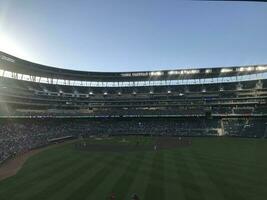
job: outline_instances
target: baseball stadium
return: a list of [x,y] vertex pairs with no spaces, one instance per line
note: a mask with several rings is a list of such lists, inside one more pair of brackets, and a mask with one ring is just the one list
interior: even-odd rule
[[62,1],[48,0],[0,0],[0,200],[267,200],[267,194],[267,6],[267,0],[122,0],[92,0],[80,1],[66,0]]
[[267,163],[266,159],[267,141],[266,117],[267,113],[267,65],[231,66],[233,67],[181,69],[150,71],[118,72],[93,72],[69,70],[34,63],[0,52],[0,111],[1,115],[0,150],[0,200],[63,199],[156,199],[160,200],[183,199],[230,199],[234,200],[253,199],[264,199],[267,195]]

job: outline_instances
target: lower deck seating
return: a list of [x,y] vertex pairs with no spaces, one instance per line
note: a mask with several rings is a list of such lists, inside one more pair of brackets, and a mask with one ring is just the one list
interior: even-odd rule
[[243,137],[255,137],[259,138],[266,137],[266,125],[267,119],[261,118],[262,119],[252,118],[230,118],[220,119],[218,118],[193,117],[189,118],[107,118],[91,119],[87,118],[75,119],[45,118],[41,119],[36,118],[34,119],[1,119],[0,124],[0,163],[12,156],[25,151],[47,145],[56,138],[79,138],[80,136],[87,137],[91,135],[147,135],[176,136],[218,136],[225,135]]

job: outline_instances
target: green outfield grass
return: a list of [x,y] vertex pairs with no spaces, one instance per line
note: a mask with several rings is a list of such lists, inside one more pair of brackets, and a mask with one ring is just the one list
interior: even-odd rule
[[[118,200],[128,200],[133,193],[137,193],[141,200],[199,200],[203,199],[216,200],[228,199],[235,200],[267,200],[267,140],[261,139],[217,138],[193,138],[192,146],[160,151],[140,151],[124,153],[92,152],[82,151],[75,149],[73,144],[67,144],[46,150],[30,158],[16,176],[12,177],[0,182],[0,200],[43,200],[47,199],[62,200],[83,200],[88,199],[97,200],[106,199],[114,191]],[[96,141],[100,142],[118,143],[121,139],[116,138],[111,140]],[[126,138],[130,143],[135,144],[136,138]],[[150,139],[144,138],[144,144],[150,143]]]

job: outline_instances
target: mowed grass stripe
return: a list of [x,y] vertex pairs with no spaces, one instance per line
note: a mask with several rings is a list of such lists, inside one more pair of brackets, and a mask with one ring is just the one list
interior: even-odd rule
[[[248,170],[245,174],[241,172],[240,168],[234,165],[231,161],[229,166],[227,160],[235,160],[235,163],[239,161],[226,155],[225,157],[225,162],[218,162],[211,160],[210,161],[207,153],[205,161],[202,156],[200,157],[198,156],[202,152],[198,149],[193,148],[196,156],[188,155],[187,157],[188,161],[193,163],[195,159],[201,167],[202,171],[206,171],[206,175],[213,181],[213,185],[217,185],[217,189],[222,197],[221,189],[225,184],[230,185],[228,193],[235,190],[236,190],[238,194],[238,191],[243,191],[244,195],[240,196],[239,199],[247,195],[252,195],[256,188],[256,192],[264,194],[265,188],[263,183],[266,182],[258,176],[259,177],[251,176],[251,168],[247,168],[245,164],[242,165]],[[216,181],[209,176],[212,174],[216,175],[221,174],[220,178]],[[226,182],[218,187],[217,182],[221,182],[222,178]],[[256,185],[258,187],[251,187],[251,184]],[[225,151],[224,147],[221,152]],[[189,148],[186,152],[191,151]],[[234,195],[237,199],[239,196]],[[259,170],[254,170],[252,171],[256,172]],[[221,161],[224,159],[221,156]],[[243,164],[241,162],[238,166]],[[257,182],[251,181],[253,179]],[[247,176],[248,180],[245,179]],[[198,169],[194,171],[199,171]],[[213,153],[212,151],[209,152]],[[208,192],[211,193],[213,192]]]
[[185,195],[183,189],[182,190],[181,175],[180,177],[181,172],[185,171],[186,169],[183,164],[182,166],[180,158],[181,156],[179,153],[171,151],[166,151],[165,154],[164,158],[165,180],[166,178],[165,185],[165,199],[174,199],[185,200]]
[[[93,163],[101,162],[102,158],[102,154],[101,156],[99,156],[91,162],[91,160],[89,164],[88,162],[84,165],[83,165],[76,170],[72,171],[71,174],[65,174],[65,175],[61,181],[61,179],[57,182],[55,184],[51,184],[43,191],[37,195],[33,198],[31,199],[41,199],[39,198],[46,199],[51,199],[51,198],[56,191],[56,193],[58,192],[69,184],[70,184],[81,176],[82,176],[85,171],[89,170],[93,167],[94,167]],[[111,185],[110,180],[113,181],[116,176],[120,174],[123,169],[127,167],[127,165],[122,163],[119,166],[114,169],[106,179],[106,181],[104,181],[104,186],[103,183],[97,188],[108,188],[105,186],[107,186]],[[127,159],[123,161],[126,162],[130,162],[131,160],[132,159]],[[101,199],[98,197],[89,197],[95,199]],[[101,194],[100,192],[96,191],[94,193]],[[110,193],[106,192],[105,195]],[[140,160],[134,160],[137,162]],[[103,190],[100,191],[103,193]],[[60,186],[65,185],[62,187]],[[89,166],[87,165],[90,164]]]
[[[258,184],[248,181],[244,180],[247,175],[248,174],[242,174],[245,176],[243,177],[239,170],[230,169],[228,168],[224,169],[222,168],[220,169],[216,168],[216,164],[206,163],[202,161],[203,162],[199,162],[202,167],[203,170],[208,174],[210,178],[217,186],[218,187],[225,198],[226,199],[249,199],[251,198],[246,198],[252,193],[251,189],[253,188],[256,189],[258,194],[262,193],[266,195],[266,189],[264,185]],[[251,187],[252,185],[257,186],[255,187]]]
[[[12,179],[13,184],[12,185],[10,181],[5,187],[1,187],[0,193],[0,197],[5,198],[9,195],[11,194],[13,195],[14,194],[13,191],[18,191],[28,186],[28,183],[31,183],[37,180],[38,181],[42,179],[47,177],[47,174],[52,173],[54,169],[59,168],[57,169],[63,168],[67,161],[68,163],[69,159],[71,163],[73,156],[67,157],[63,156],[58,160],[59,159],[55,160],[53,159],[51,160],[43,166],[39,168],[32,171],[33,172],[25,175],[21,172],[18,172],[22,175],[18,176],[20,177],[14,176]],[[63,155],[65,154],[60,154]]]
[[[218,171],[216,172],[211,168],[208,169],[203,167],[203,171],[204,170],[209,174],[209,178],[216,184],[219,189],[220,187],[220,192],[224,197],[226,199],[240,200],[245,199],[244,195],[242,193],[243,193],[246,191],[239,192],[237,189],[236,185],[228,181],[226,181],[227,177],[225,174],[227,174],[227,172],[221,173],[217,173]],[[215,172],[212,172],[213,171]]]
[[[212,151],[207,152],[202,149],[195,149],[195,156],[206,160],[210,160],[212,162],[221,163],[225,163],[227,160],[227,164],[230,165],[238,167],[247,166],[251,168],[257,168],[262,170],[263,172],[266,168],[267,164],[262,158],[266,155],[262,153],[267,151],[267,148],[261,148],[257,149],[255,146],[255,148],[241,149],[234,150],[230,147],[236,144],[227,144],[227,151],[225,146],[218,147]],[[218,152],[215,155],[214,152]],[[266,147],[267,147],[267,143],[266,142]],[[261,155],[260,157],[258,156]]]
[[236,138],[209,138],[209,146],[206,145],[207,139],[197,138],[194,143],[193,147],[196,154],[202,156],[207,157],[214,161],[219,162],[223,162],[227,161],[230,165],[232,163],[235,165],[241,165],[245,164],[251,167],[257,167],[259,163],[264,165],[261,168],[265,169],[266,163],[261,158],[266,155],[264,153],[267,149],[267,140],[254,139]]
[[[37,173],[33,173],[32,175],[27,176],[27,183],[26,181],[22,184],[17,185],[13,188],[11,188],[11,191],[7,191],[5,193],[6,196],[4,197],[9,197],[6,199],[15,199],[17,196],[19,200],[20,199],[23,193],[27,193],[28,191],[26,190],[28,190],[33,193],[36,191],[32,190],[34,186],[35,187],[37,186],[43,181],[45,181],[45,179],[50,178],[55,174],[66,169],[71,166],[72,163],[78,159],[79,159],[79,156],[72,156],[62,160],[62,161],[49,166],[45,170],[39,169],[41,170]],[[12,191],[16,191],[16,193],[12,192]]]
[[[78,151],[73,149],[73,145],[65,145],[59,148],[53,149],[49,149],[29,159],[17,175],[4,181],[0,182],[0,200],[29,200],[34,199],[43,200],[47,199],[52,200],[65,200],[71,197],[74,199],[105,199],[113,189],[116,193],[117,199],[128,199],[132,193],[136,193],[143,199],[151,199],[148,194],[159,191],[153,191],[153,184],[158,184],[161,194],[151,198],[164,200],[175,199],[187,199],[191,200],[206,199],[249,200],[253,199],[261,200],[265,200],[267,193],[265,187],[267,184],[267,163],[265,157],[267,150],[267,142],[248,140],[233,138],[222,138],[223,140],[215,138],[193,138],[193,142],[192,146],[155,152],[153,151],[145,152],[111,153]],[[155,154],[162,154],[162,158],[156,161],[160,164],[155,164]],[[56,174],[51,176],[58,167],[62,167]]]
[[60,162],[60,160],[64,160],[65,158],[66,152],[64,151],[56,151],[58,152],[47,150],[49,153],[42,154],[42,152],[39,154],[35,155],[27,160],[20,171],[14,176],[11,177],[0,182],[0,195],[2,191],[8,190],[8,188],[13,187],[15,186],[13,185],[19,185],[24,184],[25,180],[27,182],[26,178],[30,176],[36,172],[40,171],[40,169],[45,170],[45,168],[48,168],[56,162]]
[[[21,174],[25,175],[30,174],[37,170],[54,162],[61,158],[64,158],[64,155],[66,155],[66,151],[52,149],[48,149],[33,156],[29,158],[23,166],[22,168],[17,175],[18,177]],[[40,159],[41,158],[43,159]]]
[[[262,174],[264,174],[266,170],[266,162],[262,159],[259,158],[259,155],[263,155],[260,157],[264,157],[264,148],[266,151],[266,141],[260,140],[256,140],[252,139],[252,141],[246,139],[228,138],[224,138],[211,141],[210,139],[210,148],[217,147],[212,151],[208,151],[206,147],[202,149],[194,149],[194,154],[198,161],[202,163],[203,166],[208,168],[208,170],[215,170],[219,173],[226,173],[225,176],[228,176],[233,181],[235,185],[245,185],[248,183],[261,186],[265,181],[262,178]],[[204,141],[200,140],[199,139],[199,143]],[[258,148],[257,144],[261,144]],[[218,154],[214,154],[215,151]],[[246,191],[249,189],[247,187]],[[241,148],[239,147],[244,146]],[[234,150],[237,149],[237,151]]]
[[132,181],[131,186],[128,190],[130,195],[136,193],[141,198],[139,199],[144,199],[145,191],[148,184],[149,176],[148,172],[149,172],[152,161],[153,156],[152,156],[151,152],[143,152],[143,156],[142,161],[141,159],[139,164],[138,162],[138,168],[135,174],[133,174],[134,178]]
[[165,199],[164,182],[164,152],[160,152],[160,151],[154,153],[152,164],[150,170],[149,176],[148,185],[145,192],[145,198],[143,199],[156,199],[161,200]]
[[70,182],[64,184],[61,189],[49,196],[49,200],[53,200],[53,199],[57,200],[61,199],[64,200],[68,198],[73,193],[77,190],[84,185],[84,183],[90,179],[100,170],[110,162],[114,159],[114,155],[110,156],[108,154],[104,154],[102,153],[98,154],[96,153],[99,157],[95,163],[89,168],[83,171],[81,171],[77,174],[77,178],[72,179]]
[[36,176],[28,182],[23,185],[20,185],[20,187],[16,187],[16,193],[13,193],[10,197],[10,199],[28,199],[24,197],[26,197],[30,194],[32,195],[38,192],[39,188],[42,184],[42,183],[47,181],[45,180],[53,180],[56,176],[56,174],[61,173],[62,173],[69,168],[71,168],[74,161],[75,163],[79,158],[79,156],[73,156],[58,164],[51,165],[49,169],[45,172],[43,172]]
[[[228,167],[236,167],[238,168],[244,166],[244,165],[249,167],[252,168],[256,167],[260,170],[264,171],[266,168],[266,163],[259,164],[259,161],[255,160],[251,160],[250,162],[245,162],[244,160],[237,158],[235,158],[230,155],[218,155],[218,157],[214,157],[209,155],[210,154],[203,154],[199,152],[198,151],[195,155],[198,159],[202,159],[207,160],[211,163],[216,163],[218,164],[225,165]],[[241,154],[240,157],[246,157],[246,155],[242,156]],[[255,164],[252,164],[253,163]]]
[[191,163],[186,159],[188,156],[187,151],[181,151],[179,155],[180,159],[179,160],[179,165],[177,162],[176,166],[178,167],[176,171],[176,174],[177,172],[179,178],[179,182],[181,185],[182,190],[186,200],[194,200],[205,199],[202,192],[203,192],[199,184],[197,184],[197,180],[192,171],[190,168]]
[[[102,183],[91,197],[91,199],[104,199],[113,192],[116,194],[116,199],[127,199],[126,197],[128,194],[129,189],[133,181],[139,166],[142,161],[144,157],[144,153],[138,153],[136,154],[130,153],[126,161],[123,165],[118,166],[106,179],[106,181]],[[130,197],[127,198],[130,199]]]
[[66,185],[71,184],[72,181],[79,178],[86,170],[90,170],[90,168],[92,168],[95,163],[101,161],[102,156],[96,155],[91,155],[86,158],[83,157],[77,161],[78,162],[73,163],[71,167],[67,168],[67,170],[63,170],[47,179],[43,182],[39,184],[38,185],[38,191],[35,195],[33,192],[29,192],[28,196],[24,198],[30,200],[33,199],[50,199],[50,197],[54,195],[53,194],[58,192],[63,189]]
[[190,165],[188,165],[190,171],[192,171],[192,173],[195,178],[195,183],[198,184],[205,199],[213,199],[220,200],[224,199],[222,193],[221,195],[220,187],[210,179],[209,174],[208,172],[204,170],[198,162],[198,160],[194,157],[194,153],[193,149],[190,149],[189,154],[185,159],[186,159],[188,164],[190,163]]
[[111,170],[107,175],[103,181],[99,183],[99,184],[94,191],[88,195],[86,199],[90,199],[88,200],[95,199],[104,199],[108,198],[110,189],[114,183],[127,167],[128,163],[131,162],[132,159],[135,159],[130,155],[126,156],[124,153],[123,157],[118,165],[115,165],[115,166],[111,168]]
[[197,161],[205,168],[211,172],[213,171],[217,173],[222,173],[220,174],[224,175],[230,179],[238,185],[241,185],[248,182],[251,184],[259,184],[259,180],[262,178],[262,171],[256,167],[254,167],[254,169],[258,169],[254,171],[254,176],[252,176],[252,174],[250,170],[250,167],[245,164],[236,166],[230,165],[227,164],[228,157],[224,163],[220,163],[212,162],[207,158],[205,160],[203,157]]
[[[252,139],[252,141],[246,139],[228,138],[227,147],[220,144],[220,148],[217,148],[215,152],[217,152],[220,157],[220,161],[214,161],[215,154],[211,150],[210,153],[214,155],[209,157],[209,153],[203,151],[194,153],[200,155],[199,162],[204,170],[206,170],[212,180],[217,183],[223,192],[226,199],[262,199],[267,196],[266,187],[267,182],[266,177],[267,177],[266,170],[266,162],[263,158],[267,149],[266,142],[267,141],[257,140],[257,142]],[[259,143],[264,146],[257,147],[258,142]],[[251,149],[251,145],[256,145],[252,148]],[[212,141],[208,141],[208,142],[212,144]],[[241,141],[243,143],[240,145]],[[253,150],[253,153],[250,151]]]
[[[86,172],[91,170],[92,168],[96,167],[96,163],[101,163],[104,161],[102,156],[98,156],[89,162],[87,160],[87,162],[70,173],[69,174],[65,174],[65,176],[58,181],[50,185],[48,189],[46,189],[39,194],[39,197],[43,197],[41,199],[45,200],[46,199],[59,199],[58,197],[54,198],[56,195],[60,194],[64,194],[64,192],[63,192],[67,187],[72,186],[73,182],[77,181],[78,180],[83,176],[84,176]],[[44,193],[49,192],[46,194]]]
[[88,198],[95,190],[101,182],[105,180],[105,179],[112,170],[112,168],[118,166],[125,158],[125,157],[121,155],[116,155],[118,156],[114,156],[112,160],[108,161],[103,167],[96,172],[95,173],[92,177],[84,182],[83,183],[82,185],[75,190],[73,192],[67,199],[68,200],[73,200],[71,199],[80,200],[84,200]]
[[[227,193],[230,193],[232,197],[235,197],[232,199],[242,199],[242,195],[241,197],[239,193],[238,195],[238,191],[235,191],[232,186],[230,188],[228,183],[225,181],[226,177],[224,176],[220,176],[220,183],[223,183],[219,185],[218,186],[218,182],[213,178],[211,176],[212,168],[211,170],[207,170],[202,167],[201,162],[200,164],[194,156],[194,154],[191,150],[186,157],[187,162],[193,164],[193,165],[188,166],[192,169],[190,169],[196,178],[196,179],[195,183],[198,184],[201,189],[202,193],[206,196],[202,197],[208,199],[215,198],[215,197],[212,196],[214,195],[218,196],[216,198],[229,199],[229,195],[225,193],[228,191]],[[213,185],[217,186],[216,187],[215,189],[212,185]],[[209,164],[205,164],[206,167]],[[223,190],[227,187],[227,190]],[[213,184],[209,183],[212,182]]]
[[[167,178],[165,182],[166,182],[168,189],[166,189],[166,199],[204,199],[202,195],[202,190],[199,184],[197,184],[196,179],[192,171],[188,165],[189,164],[187,160],[185,159],[189,156],[188,153],[188,149],[177,149],[179,150],[175,150],[172,152],[166,153],[165,157],[165,161],[171,164],[166,170],[167,170]],[[170,190],[172,190],[172,193],[170,193]],[[175,189],[176,187],[176,192],[174,191]]]
[[27,175],[27,174],[31,174],[34,172],[39,171],[40,168],[43,168],[50,165],[59,160],[65,159],[67,155],[68,156],[69,156],[73,154],[72,148],[67,148],[66,146],[71,144],[65,144],[61,146],[56,146],[52,147],[33,156],[29,158],[27,162],[24,164],[22,168],[17,175],[20,176],[20,174]]

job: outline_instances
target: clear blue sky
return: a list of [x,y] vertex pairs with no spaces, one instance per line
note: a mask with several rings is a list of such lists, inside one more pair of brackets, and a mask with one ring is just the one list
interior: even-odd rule
[[267,63],[267,3],[217,2],[207,2],[170,0],[164,1],[150,0],[98,0],[92,1],[86,0],[0,0],[0,49],[7,52],[32,61],[57,67],[93,71],[121,71],[144,70],[171,69],[190,67],[209,67]]

